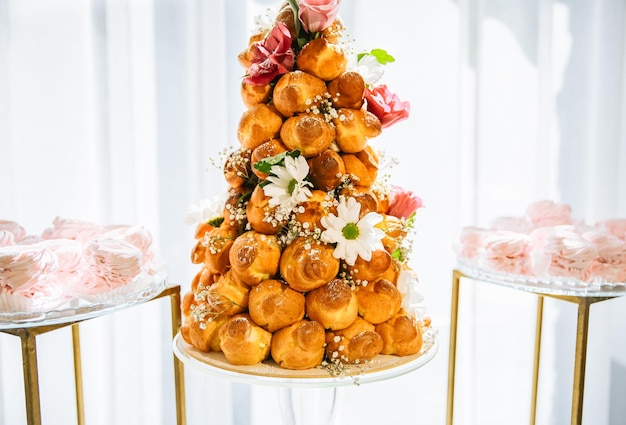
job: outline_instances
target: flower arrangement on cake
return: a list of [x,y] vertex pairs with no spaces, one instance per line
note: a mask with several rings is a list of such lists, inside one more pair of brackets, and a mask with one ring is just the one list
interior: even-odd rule
[[409,116],[410,106],[380,81],[385,65],[395,59],[382,49],[355,54],[342,21],[337,16],[340,0],[291,0],[283,4],[272,18],[263,21],[238,59],[245,70],[240,93],[246,108],[240,119],[237,133],[239,146],[224,154],[223,173],[229,190],[215,201],[205,201],[188,215],[188,222],[197,225],[191,261],[201,266],[182,302],[184,322],[180,333],[185,342],[203,352],[220,351],[232,365],[253,365],[271,358],[282,368],[298,370],[345,364],[363,364],[381,354],[405,356],[419,353],[430,324],[416,288],[417,276],[409,266],[410,235],[416,213],[423,201],[411,192],[390,184],[379,174],[381,155],[368,141]]
[[606,287],[626,286],[626,219],[610,219],[591,224],[572,218],[572,206],[548,200],[533,202],[522,216],[498,217],[487,227],[468,226],[462,229],[457,251],[457,255],[462,266],[489,272],[506,278],[551,284],[566,284],[570,286],[584,288],[608,286]]

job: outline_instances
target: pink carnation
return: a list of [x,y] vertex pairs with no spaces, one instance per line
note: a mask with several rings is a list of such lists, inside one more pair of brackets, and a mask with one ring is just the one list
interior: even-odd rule
[[292,38],[288,28],[284,23],[279,22],[264,40],[256,44],[253,48],[251,64],[248,70],[248,75],[244,82],[254,85],[264,85],[268,84],[276,77],[291,71],[294,67],[295,59],[295,55],[292,49]]
[[410,113],[410,103],[407,101],[401,101],[397,94],[391,92],[386,85],[383,84],[370,89],[366,89],[367,109],[372,113],[378,117],[381,122],[383,128],[389,127],[397,122],[407,119]]
[[317,33],[331,26],[334,21],[339,9],[340,0],[298,0],[298,8],[299,6],[298,16],[304,30],[309,33]]
[[389,205],[386,214],[394,216],[398,218],[409,218],[415,211],[423,206],[422,199],[414,194],[413,192],[394,185]]

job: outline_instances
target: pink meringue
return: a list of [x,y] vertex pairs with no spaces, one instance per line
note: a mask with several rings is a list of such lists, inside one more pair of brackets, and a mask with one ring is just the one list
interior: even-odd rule
[[615,219],[610,219],[599,222],[597,225],[598,228],[605,229],[613,235],[622,240],[626,241],[626,219],[622,219],[614,218]]
[[533,229],[533,225],[528,218],[524,217],[513,217],[503,216],[495,219],[491,222],[489,227],[491,230],[502,231],[510,231],[520,233],[528,233]]
[[564,277],[570,277],[587,283],[591,278],[591,266],[593,261],[598,255],[598,250],[594,244],[586,240],[580,235],[572,231],[564,230],[557,230],[549,234],[545,244],[544,251],[549,259],[548,274],[553,276]]
[[562,225],[572,224],[571,211],[571,207],[566,204],[558,204],[552,201],[546,200],[533,203],[527,209],[526,214],[535,227],[542,227]]
[[596,246],[598,253],[591,266],[591,274],[603,281],[614,283],[621,282],[626,282],[626,242],[611,234],[599,232],[584,233],[583,237],[591,242]]
[[7,231],[13,234],[15,241],[19,241],[26,236],[26,232],[24,228],[16,222],[7,220],[0,220],[0,231]]
[[124,225],[122,226],[116,226],[113,228],[107,228],[108,230],[100,237],[104,239],[116,239],[123,240],[133,245],[139,249],[145,257],[151,255],[152,238],[151,234],[142,226],[128,226]]
[[491,233],[483,228],[472,226],[467,226],[461,229],[460,242],[460,246],[457,253],[461,258],[470,259],[477,257],[480,248],[482,247],[483,239]]
[[142,253],[138,248],[127,242],[121,240],[111,239],[95,239],[87,244],[85,252],[87,256],[86,263],[92,278],[84,282],[80,289],[88,293],[98,293],[121,287],[128,284],[141,272],[142,266]]
[[479,254],[479,265],[487,269],[500,272],[522,275],[527,275],[530,271],[530,263],[528,255],[530,250],[530,237],[525,234],[508,231],[498,231],[484,238],[483,242],[483,246]]
[[20,295],[29,293],[30,288],[38,283],[49,273],[55,270],[57,266],[57,260],[55,255],[44,247],[40,247],[27,245],[14,245],[10,246],[0,247],[0,292]]
[[15,238],[13,233],[7,230],[0,230],[0,247],[14,245],[15,243]]
[[55,281],[65,287],[71,287],[75,286],[77,282],[84,279],[85,272],[83,267],[84,245],[76,240],[70,239],[51,239],[38,242],[37,245],[44,247],[55,254],[57,258],[58,268],[47,278]]
[[53,221],[53,227],[44,230],[41,236],[44,239],[70,239],[85,243],[104,234],[104,229],[100,226],[89,222],[78,220],[70,220],[57,217]]

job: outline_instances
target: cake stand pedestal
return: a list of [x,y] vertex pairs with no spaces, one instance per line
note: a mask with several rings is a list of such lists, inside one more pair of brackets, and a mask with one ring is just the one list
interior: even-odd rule
[[369,363],[361,365],[347,365],[341,374],[337,375],[322,367],[298,371],[283,369],[270,359],[257,365],[247,366],[235,366],[230,364],[221,352],[203,352],[186,343],[179,333],[174,339],[173,348],[175,355],[186,365],[208,374],[240,383],[273,386],[278,388],[283,419],[286,425],[310,425],[315,424],[328,425],[333,423],[337,410],[338,387],[358,385],[386,380],[409,373],[427,364],[435,355],[438,349],[437,337],[434,331],[430,330],[424,334],[424,343],[420,352],[411,356],[401,357],[390,355],[379,355]]
[[[37,336],[71,325],[72,335],[77,421],[78,425],[85,424],[79,323],[88,320],[110,314],[130,307],[159,299],[165,297],[170,297],[172,338],[176,335],[181,324],[180,299],[180,286],[173,286],[164,289],[155,294],[151,294],[144,299],[140,298],[133,300],[127,299],[123,302],[106,305],[81,307],[63,311],[43,313],[40,319],[35,314],[28,320],[0,321],[0,332],[17,336],[21,339],[22,362],[23,368],[26,415],[28,425],[42,425],[41,413],[39,381],[37,362]],[[183,365],[174,355],[174,371],[177,425],[184,425],[186,421],[185,416],[184,375]]]
[[591,305],[603,301],[626,295],[623,287],[599,286],[585,286],[563,282],[556,283],[537,280],[526,281],[521,277],[501,276],[473,268],[468,268],[463,270],[457,269],[453,271],[452,280],[452,296],[450,328],[450,333],[446,425],[452,425],[453,421],[456,347],[460,282],[463,278],[503,286],[537,295],[536,325],[531,402],[530,424],[534,425],[536,418],[537,391],[538,385],[544,296],[578,304],[576,339],[574,358],[574,373],[571,416],[571,425],[582,425],[582,420],[587,344],[588,338],[590,310]]

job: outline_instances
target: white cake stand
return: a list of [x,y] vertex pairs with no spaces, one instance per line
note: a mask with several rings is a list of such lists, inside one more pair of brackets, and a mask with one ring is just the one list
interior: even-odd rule
[[173,348],[175,355],[185,364],[205,373],[236,382],[257,385],[265,385],[277,387],[279,392],[283,419],[285,424],[332,424],[337,410],[337,387],[350,386],[382,381],[409,373],[427,364],[437,354],[438,346],[436,334],[431,330],[424,335],[424,343],[420,352],[411,356],[401,357],[390,355],[379,355],[373,361],[360,365],[348,365],[339,375],[323,367],[299,371],[283,369],[270,359],[260,364],[251,366],[234,366],[227,361],[222,353],[212,352],[203,352],[186,343],[179,333],[174,339]]

